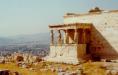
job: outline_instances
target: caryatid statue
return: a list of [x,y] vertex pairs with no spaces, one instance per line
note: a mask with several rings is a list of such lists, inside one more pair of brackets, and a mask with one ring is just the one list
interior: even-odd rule
[[78,33],[77,29],[75,29],[74,40],[75,44],[78,44]]
[[55,44],[54,43],[54,34],[52,29],[51,31],[51,35],[50,33],[51,39],[51,45]]
[[59,33],[58,38],[58,44],[62,44],[62,39],[60,30],[58,30],[58,35]]

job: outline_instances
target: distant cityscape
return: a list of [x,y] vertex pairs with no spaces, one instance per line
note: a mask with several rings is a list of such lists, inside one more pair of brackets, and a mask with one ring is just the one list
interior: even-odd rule
[[42,34],[38,33],[40,34],[36,34],[28,35],[18,36],[7,38],[0,38],[0,55],[3,56],[10,55],[15,52],[28,53],[32,53],[30,54],[36,55],[42,57],[46,56],[49,52],[49,37],[48,33],[40,33]]

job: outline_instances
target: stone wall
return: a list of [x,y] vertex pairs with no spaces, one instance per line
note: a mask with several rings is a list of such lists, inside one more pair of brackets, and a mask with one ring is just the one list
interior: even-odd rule
[[67,57],[65,58],[69,57],[76,58],[77,54],[76,49],[77,51],[77,46],[75,45],[58,45],[56,46],[50,46],[50,50],[52,50],[50,52],[52,57]]
[[80,62],[78,61],[82,59],[79,58],[82,58],[86,53],[86,45],[84,44],[78,44],[80,45],[74,44],[70,44],[66,45],[62,45],[50,46],[50,52],[49,57],[48,55],[45,59],[44,57],[44,60],[53,62],[66,63],[73,64],[77,64]]
[[90,50],[92,51],[90,51],[92,55],[100,56],[100,58],[109,58],[113,59],[114,58],[118,58],[118,11],[116,12],[105,12],[98,14],[91,14],[76,16],[65,17],[64,19],[64,23],[66,24],[71,23],[78,23],[76,22],[83,23],[91,23],[93,24],[91,32],[91,37]]

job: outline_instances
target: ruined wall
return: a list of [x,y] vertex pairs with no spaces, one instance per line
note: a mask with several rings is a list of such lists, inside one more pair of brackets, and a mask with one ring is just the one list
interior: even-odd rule
[[91,23],[93,24],[91,32],[91,54],[100,56],[102,58],[118,58],[118,11],[114,11],[116,12],[104,12],[100,14],[91,14],[76,16],[66,17],[64,18],[64,22],[65,24],[72,23],[78,23],[76,22],[83,23]]
[[65,45],[61,46],[63,45],[60,45],[56,46],[50,46],[50,50],[52,51],[51,54],[52,57],[64,57],[68,58],[69,57],[76,58],[77,54],[76,49],[77,51],[77,47],[73,45]]
[[58,45],[56,46],[50,46],[50,55],[45,58],[44,60],[54,62],[67,63],[73,64],[77,64],[79,62],[77,58],[77,46],[75,45]]
[[44,60],[54,62],[66,63],[71,64],[77,64],[81,61],[79,60],[83,60],[80,58],[83,58],[86,53],[86,44],[77,44],[79,45],[75,44],[69,44],[65,45],[59,45],[53,46],[55,45],[51,46],[50,47],[50,52],[49,56],[45,57]]

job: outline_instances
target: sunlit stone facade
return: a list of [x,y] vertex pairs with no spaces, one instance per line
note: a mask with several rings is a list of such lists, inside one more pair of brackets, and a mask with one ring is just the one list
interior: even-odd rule
[[96,10],[85,14],[81,14],[69,13],[65,15],[64,16],[64,24],[56,25],[50,25],[49,28],[51,32],[50,50],[50,54],[46,58],[47,61],[52,61],[56,62],[69,63],[76,64],[80,62],[78,61],[85,60],[88,58],[95,59],[97,58],[102,59],[117,59],[118,57],[118,10],[106,11],[98,10],[94,9]]

